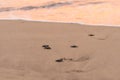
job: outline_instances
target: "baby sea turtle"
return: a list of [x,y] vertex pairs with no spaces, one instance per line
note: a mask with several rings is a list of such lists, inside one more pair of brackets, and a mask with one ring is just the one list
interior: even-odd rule
[[50,49],[52,48],[48,45],[43,45],[42,47],[45,49]]
[[58,59],[57,58],[56,62],[63,62],[65,60],[62,58]]
[[70,47],[73,48],[77,48],[79,46],[75,45],[71,45]]

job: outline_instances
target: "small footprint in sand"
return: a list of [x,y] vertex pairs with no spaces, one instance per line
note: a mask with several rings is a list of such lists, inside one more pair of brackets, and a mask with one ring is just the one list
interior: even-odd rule
[[66,73],[70,73],[73,72],[77,73],[86,72],[82,70],[69,70],[71,71],[66,71]]
[[90,60],[90,56],[83,56],[79,58],[73,61],[77,62],[81,62]]

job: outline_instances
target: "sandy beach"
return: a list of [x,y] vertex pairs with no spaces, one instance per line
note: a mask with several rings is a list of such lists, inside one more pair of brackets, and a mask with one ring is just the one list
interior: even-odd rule
[[16,20],[1,20],[0,23],[0,80],[120,80],[120,65],[119,61],[120,57],[120,38],[119,36],[120,32],[120,28],[107,26],[92,26],[68,23],[61,23],[39,22],[28,21]]
[[71,22],[83,23],[88,24],[96,24],[113,25],[118,25],[120,26],[120,6],[120,0],[0,0],[0,19],[20,19],[35,20],[39,20],[54,21]]

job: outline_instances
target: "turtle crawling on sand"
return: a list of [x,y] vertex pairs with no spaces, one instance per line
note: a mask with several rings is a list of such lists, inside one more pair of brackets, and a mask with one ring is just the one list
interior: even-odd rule
[[50,49],[52,48],[48,45],[43,45],[42,47],[45,49]]

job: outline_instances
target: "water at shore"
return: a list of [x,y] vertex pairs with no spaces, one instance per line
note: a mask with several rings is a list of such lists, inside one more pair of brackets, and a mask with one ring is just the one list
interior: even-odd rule
[[54,21],[67,22],[71,22],[89,24],[94,24],[111,25],[120,25],[120,19],[119,21],[120,15],[120,10],[119,12],[120,4],[119,6],[120,2],[119,0],[116,1],[112,0],[85,0],[87,1],[81,0],[55,0],[57,1],[49,0],[35,0],[37,1],[31,0],[13,0],[9,0],[3,1],[5,0],[0,0],[0,19],[24,19],[29,20],[46,21]]

